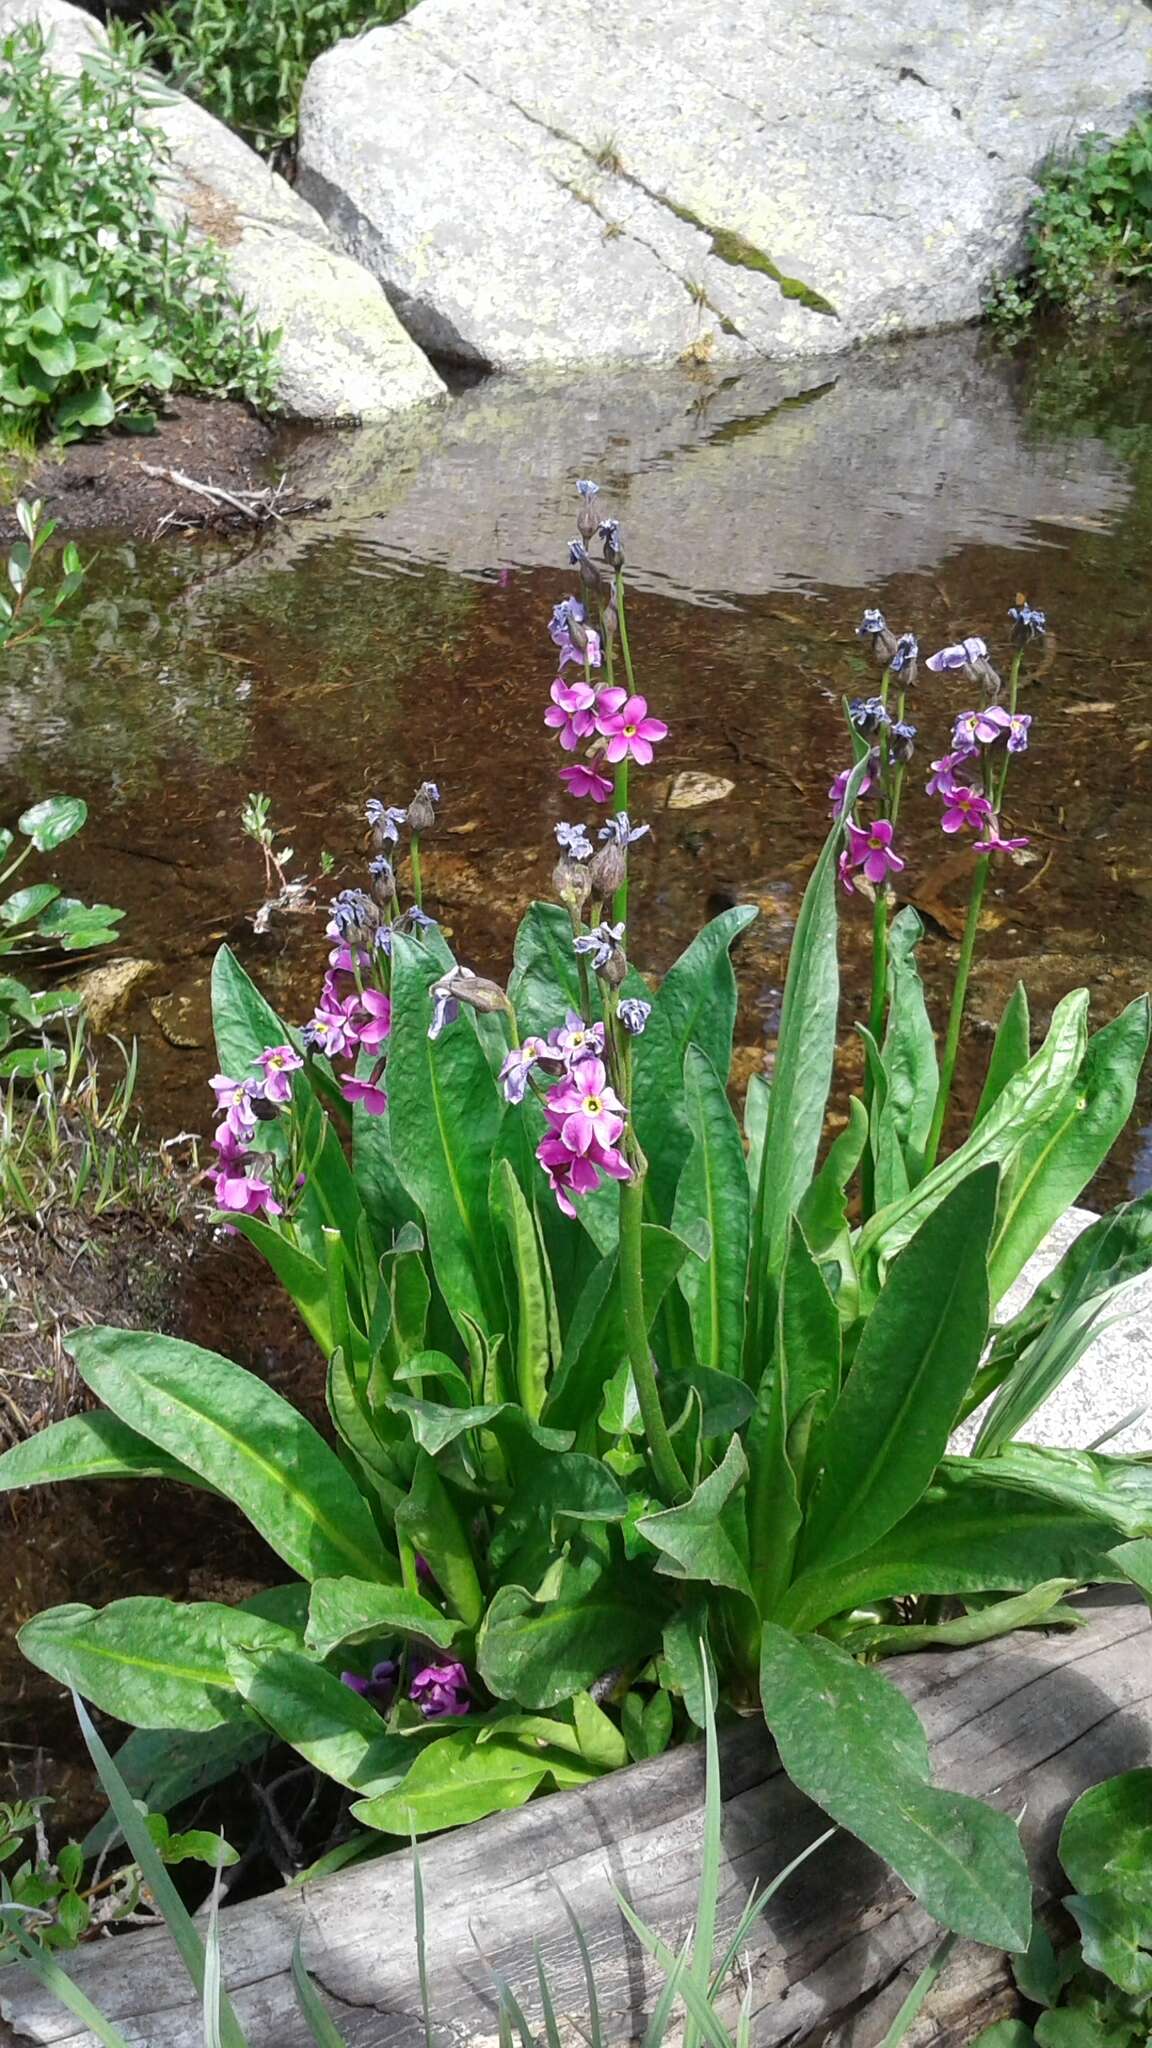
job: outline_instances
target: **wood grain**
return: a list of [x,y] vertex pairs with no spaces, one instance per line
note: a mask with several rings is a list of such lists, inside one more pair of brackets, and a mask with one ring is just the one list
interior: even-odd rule
[[[594,1954],[605,2034],[621,2043],[641,2033],[657,1981],[610,1895],[613,1885],[676,1947],[692,1923],[701,1821],[702,1755],[689,1748],[429,1842],[420,1852],[428,1910],[432,2012],[444,2047],[494,2041],[497,2029],[489,1962],[513,1983],[531,2020],[539,2018],[533,1946],[538,1941],[561,2015],[581,2018],[582,1979],[562,1900],[579,1915]],[[969,1651],[894,1659],[886,1669],[924,1717],[939,1781],[1019,1813],[1042,1906],[1062,1889],[1054,1848],[1064,1811],[1081,1791],[1114,1772],[1152,1763],[1152,1626],[1144,1602],[1112,1591],[1085,1596],[1088,1626],[1073,1634],[1026,1633]],[[350,2048],[422,2048],[410,1855],[402,1851],[372,1864],[229,1909],[221,1926],[226,1980],[252,2048],[310,2048],[311,2037],[297,2012],[287,1971],[296,1938]],[[874,2048],[939,1932],[879,1860],[841,1832],[784,1887],[754,1931],[732,1999],[751,1981],[758,2044],[825,2042],[829,2048]],[[722,1925],[732,1928],[752,1883],[766,1881],[827,1826],[781,1774],[764,1728],[751,1722],[724,1739],[725,1814]],[[81,1951],[69,1965],[87,1993],[133,2042],[152,2048],[202,2048],[200,2017],[166,1933],[149,1930]],[[1005,2005],[1006,1970],[1001,1956],[962,1944],[912,2041],[960,2045]],[[20,1971],[0,1976],[0,2043],[94,2048],[93,2038]]]

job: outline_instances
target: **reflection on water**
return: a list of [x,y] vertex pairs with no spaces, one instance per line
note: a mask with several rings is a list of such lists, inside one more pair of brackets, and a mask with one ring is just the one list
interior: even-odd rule
[[[130,952],[155,963],[127,1020],[144,1040],[146,1098],[158,1123],[202,1122],[209,1053],[206,989],[211,950],[230,935],[289,1014],[307,1010],[325,947],[315,919],[256,940],[245,921],[261,898],[259,856],[240,842],[236,816],[249,789],[265,788],[306,864],[328,847],[345,882],[360,859],[364,797],[402,801],[425,775],[445,791],[445,827],[428,847],[427,876],[466,959],[491,971],[506,966],[519,907],[546,883],[551,820],[569,812],[540,720],[552,672],[545,628],[552,603],[572,587],[564,564],[576,475],[598,476],[624,522],[634,596],[629,613],[644,691],[672,732],[636,803],[657,829],[639,853],[636,955],[660,972],[700,918],[733,898],[755,898],[764,912],[740,950],[742,1072],[770,1051],[797,897],[826,823],[825,786],[847,755],[837,700],[870,677],[853,629],[866,602],[931,645],[979,630],[1003,653],[1007,608],[1020,588],[1046,608],[1057,632],[1023,705],[1034,714],[1034,750],[1013,776],[1009,823],[1033,842],[991,891],[966,1062],[972,1086],[999,1006],[1018,975],[1028,980],[1039,1025],[1067,987],[1088,980],[1103,1019],[1149,978],[1152,520],[1152,348],[1138,342],[1120,359],[1038,349],[1023,364],[988,358],[967,334],[740,377],[621,377],[544,387],[486,384],[427,422],[303,444],[294,457],[304,485],[330,494],[333,509],[256,543],[109,544],[93,569],[84,602],[52,643],[7,660],[0,678],[0,817],[31,793],[68,786],[93,805],[90,832],[59,856],[64,878],[126,907]],[[908,803],[903,884],[927,917],[923,967],[937,1005],[947,988],[967,873],[928,803]],[[845,902],[845,1079],[860,1068],[849,1025],[867,1009],[866,907]],[[927,677],[913,706],[926,760],[941,749],[964,689]],[[734,785],[724,802],[669,808],[674,778],[688,769]],[[1113,1196],[1150,1177],[1146,1142],[1132,1139],[1100,1191]]]

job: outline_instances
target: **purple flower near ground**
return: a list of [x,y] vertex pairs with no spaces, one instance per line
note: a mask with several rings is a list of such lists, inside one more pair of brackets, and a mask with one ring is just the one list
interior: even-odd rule
[[639,998],[624,998],[619,1005],[618,1014],[621,1023],[630,1036],[636,1037],[643,1034],[652,1008],[651,1004]]
[[547,1055],[549,1049],[545,1040],[537,1035],[530,1035],[524,1039],[521,1045],[509,1051],[504,1060],[499,1073],[499,1079],[503,1087],[506,1101],[515,1106],[523,1102],[531,1070],[539,1058]]
[[1022,642],[1043,637],[1046,631],[1046,614],[1044,610],[1031,606],[1022,596],[1016,606],[1008,608],[1008,617],[1013,621],[1017,638]]
[[388,1107],[388,1096],[384,1087],[374,1078],[361,1080],[352,1075],[347,1075],[341,1081],[341,1092],[345,1100],[364,1109],[368,1114],[375,1115],[386,1114]]
[[599,830],[598,837],[601,841],[613,841],[623,849],[636,842],[651,830],[648,823],[633,827],[627,812],[622,811],[609,818]]
[[548,1098],[548,1116],[559,1120],[559,1134],[568,1151],[584,1156],[594,1142],[605,1148],[614,1148],[624,1129],[624,1106],[609,1084],[604,1063],[598,1058],[590,1058],[575,1064],[565,1079],[550,1091]]
[[582,861],[591,857],[593,850],[592,843],[583,824],[574,825],[561,822],[555,825],[554,833],[561,850],[574,860]]
[[[915,670],[918,661],[919,647],[915,634],[908,632],[900,634],[890,661],[889,666],[893,675],[901,675]],[[915,678],[910,673],[910,680]]]
[[926,794],[947,797],[951,795],[956,786],[955,770],[975,758],[975,748],[965,747],[946,754],[931,763],[931,775],[925,786]]
[[399,828],[406,822],[407,810],[393,806],[385,806],[380,799],[370,798],[365,807],[366,819],[375,832],[387,843],[397,843]]
[[621,949],[625,928],[622,922],[614,925],[603,921],[591,933],[582,935],[573,940],[574,951],[579,955],[590,956],[594,972],[602,972],[614,955]]
[[350,1671],[341,1672],[341,1682],[350,1689],[379,1707],[388,1707],[394,1698],[399,1667],[396,1661],[389,1659],[378,1662],[373,1668],[370,1676],[366,1678]]
[[945,807],[940,821],[942,830],[950,836],[965,828],[980,830],[992,816],[992,807],[987,797],[968,785],[956,784],[944,799]]
[[409,1697],[425,1718],[431,1720],[449,1717],[463,1717],[469,1712],[471,1701],[470,1683],[465,1666],[457,1661],[443,1666],[430,1665],[415,1674],[409,1689]]
[[291,1075],[303,1067],[303,1059],[292,1046],[286,1044],[265,1049],[258,1057],[258,1063],[264,1072],[263,1091],[269,1102],[286,1105],[292,1098]]
[[550,687],[551,704],[544,714],[544,724],[557,732],[561,746],[567,751],[573,751],[582,740],[587,738],[597,729],[594,711],[595,691],[581,679],[567,684],[559,676]]
[[[854,768],[850,767],[839,772],[828,790],[828,797],[833,809],[833,815],[838,815],[843,805]],[[865,776],[857,793],[859,797],[865,796],[874,784],[870,770]]]
[[613,780],[592,763],[587,764],[579,763],[560,769],[560,778],[571,797],[580,800],[586,799],[599,803],[607,802],[613,792]]
[[548,1048],[563,1059],[566,1064],[591,1056],[599,1057],[603,1053],[605,1030],[603,1022],[597,1021],[587,1025],[575,1010],[568,1009],[565,1014],[565,1026],[554,1030],[549,1034]]
[[282,1214],[282,1208],[276,1199],[272,1184],[255,1170],[239,1170],[245,1163],[241,1160],[224,1162],[213,1177],[215,1203],[218,1208],[233,1213],[257,1216]]
[[977,662],[987,659],[987,647],[985,641],[978,636],[969,636],[959,643],[953,643],[939,650],[927,659],[927,667],[935,673],[963,670],[973,667]]
[[208,1083],[217,1097],[217,1111],[224,1114],[226,1126],[239,1141],[247,1141],[254,1134],[256,1118],[250,1102],[257,1085],[252,1079],[236,1080],[218,1073]]
[[884,882],[889,874],[904,870],[905,862],[892,851],[893,826],[889,820],[877,819],[866,829],[861,829],[849,821],[846,827],[848,842],[847,850],[851,867],[862,872],[866,879],[876,887]]
[[1008,753],[1020,753],[1027,750],[1029,743],[1029,734],[1033,715],[1017,712],[1009,714],[1009,730],[1006,744]]
[[982,853],[990,853],[996,851],[1013,851],[1027,847],[1030,843],[1028,837],[1022,836],[1005,838],[1001,834],[999,821],[993,814],[983,837],[975,842],[975,851]]
[[354,994],[336,1007],[318,1007],[304,1032],[305,1040],[331,1059],[351,1055],[356,1051],[360,1041],[355,1018],[359,1000]]

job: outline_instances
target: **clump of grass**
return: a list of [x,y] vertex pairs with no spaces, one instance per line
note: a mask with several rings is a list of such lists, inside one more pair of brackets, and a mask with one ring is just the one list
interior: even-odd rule
[[594,151],[594,160],[598,168],[611,175],[621,175],[625,167],[615,137],[609,136],[602,139],[597,145]]

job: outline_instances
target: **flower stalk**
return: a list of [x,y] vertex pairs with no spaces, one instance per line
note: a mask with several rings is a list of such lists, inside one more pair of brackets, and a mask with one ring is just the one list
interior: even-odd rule
[[661,1404],[649,1343],[643,1291],[642,1235],[645,1171],[637,1169],[630,1180],[620,1185],[619,1271],[627,1350],[645,1434],[656,1491],[669,1506],[686,1500],[691,1490],[675,1452]]

